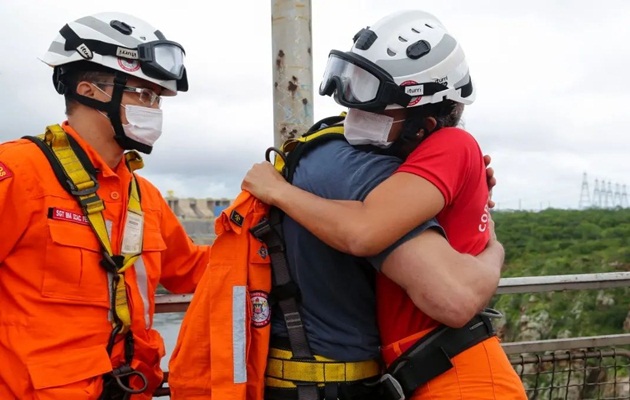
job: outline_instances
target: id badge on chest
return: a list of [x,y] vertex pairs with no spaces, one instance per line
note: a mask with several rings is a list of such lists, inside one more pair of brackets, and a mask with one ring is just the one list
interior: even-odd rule
[[121,253],[127,255],[134,255],[142,253],[143,232],[144,218],[142,211],[134,211],[128,210],[123,233],[123,239],[121,249]]

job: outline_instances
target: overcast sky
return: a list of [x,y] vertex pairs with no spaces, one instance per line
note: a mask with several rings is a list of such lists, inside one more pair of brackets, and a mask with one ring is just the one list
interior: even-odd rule
[[[348,50],[354,33],[387,14],[400,9],[421,8],[436,15],[463,46],[477,90],[477,101],[464,112],[465,126],[478,140],[484,153],[492,155],[499,183],[494,192],[499,209],[578,208],[584,171],[587,175],[591,196],[595,180],[628,185],[625,192],[630,191],[629,163],[630,89],[630,0],[584,1],[580,0],[480,1],[461,0],[451,1],[312,0],[313,68],[315,87],[319,83],[330,49]],[[0,2],[0,85],[3,95],[0,101],[0,141],[42,132],[46,125],[63,121],[63,98],[53,90],[50,68],[38,60],[66,22],[97,12],[120,11],[136,15],[162,31],[168,39],[180,42],[186,49],[190,91],[164,102],[165,121],[164,133],[142,171],[164,194],[171,189],[180,197],[235,197],[247,168],[263,159],[265,149],[273,144],[271,1],[260,0],[208,2],[143,0],[95,2],[61,0],[53,1],[5,1]],[[315,94],[314,115],[316,120],[343,111],[332,99]]]

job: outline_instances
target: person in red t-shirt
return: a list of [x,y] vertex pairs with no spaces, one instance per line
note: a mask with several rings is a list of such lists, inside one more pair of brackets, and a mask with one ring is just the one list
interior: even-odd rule
[[[349,108],[344,124],[346,138],[350,144],[375,146],[406,160],[393,175],[374,189],[363,202],[325,200],[290,185],[267,163],[256,164],[248,173],[241,186],[265,202],[278,207],[330,246],[358,256],[371,256],[382,251],[420,223],[436,216],[454,249],[476,256],[484,249],[494,231],[488,208],[489,196],[483,155],[476,141],[467,131],[457,128],[464,106],[473,102],[475,95],[463,51],[457,42],[434,16],[420,11],[405,11],[390,15],[358,33],[349,52],[332,51],[319,93],[333,96],[338,103]],[[383,353],[390,375],[384,379],[384,398],[394,398],[402,393],[415,399],[526,399],[523,386],[493,333],[486,313],[478,304],[486,304],[490,296],[481,293],[474,304],[464,303],[458,293],[453,293],[451,303],[427,308],[425,299],[432,297],[432,287],[410,289],[404,284],[414,272],[405,267],[414,256],[412,240],[401,245],[411,249],[391,254],[384,262],[377,281],[378,315]],[[431,271],[453,282],[459,277],[440,271]]]

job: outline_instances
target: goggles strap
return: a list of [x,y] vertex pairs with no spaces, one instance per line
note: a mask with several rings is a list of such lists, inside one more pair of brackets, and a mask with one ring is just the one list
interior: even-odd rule
[[93,58],[93,52],[102,55],[107,55],[137,60],[139,59],[138,50],[119,46],[113,44],[91,39],[81,39],[67,23],[60,31],[60,33],[66,40],[64,48],[67,51],[75,50],[86,60]]

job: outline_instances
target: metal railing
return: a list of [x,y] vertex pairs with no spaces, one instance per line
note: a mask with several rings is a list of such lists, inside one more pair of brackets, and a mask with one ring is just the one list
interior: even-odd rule
[[525,387],[529,399],[628,399],[628,391],[629,385],[627,372],[630,365],[630,352],[625,350],[617,350],[613,348],[608,350],[601,349],[593,351],[578,350],[539,355],[521,355],[510,359],[513,365]]
[[[524,384],[529,399],[570,400],[603,399],[630,399],[630,350],[623,348],[630,346],[630,333],[598,336],[503,343],[503,347]],[[588,290],[630,287],[630,272],[605,273],[509,278],[501,279],[496,294],[516,294],[574,290]],[[156,296],[156,313],[185,312],[192,298],[192,294],[182,295],[165,294]],[[168,396],[168,388],[164,387],[156,390],[155,397]]]

